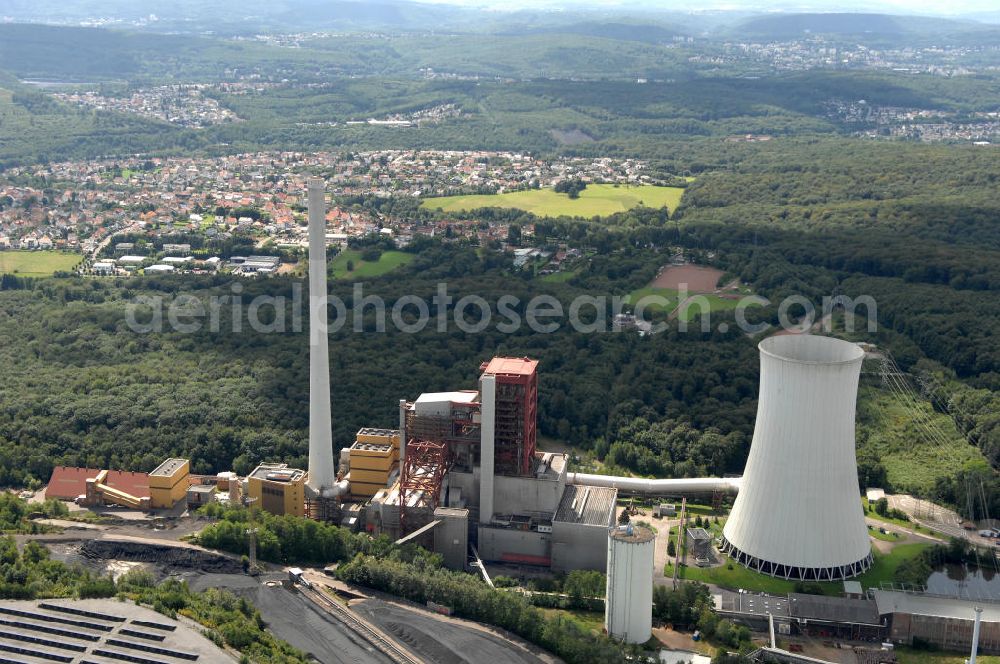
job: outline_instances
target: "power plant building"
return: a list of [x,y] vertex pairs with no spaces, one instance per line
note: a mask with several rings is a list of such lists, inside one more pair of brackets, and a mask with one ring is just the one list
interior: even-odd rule
[[355,442],[349,449],[349,472],[350,490],[352,497],[371,498],[380,490],[386,488],[393,470],[398,468],[399,454],[399,431],[367,428],[359,431]]
[[285,464],[260,464],[248,477],[248,495],[255,505],[272,514],[279,515],[305,516],[305,483],[306,473],[302,470],[290,468]]
[[769,337],[759,344],[761,369],[758,409],[753,440],[738,496],[724,529],[723,550],[739,563],[758,572],[787,579],[833,581],[854,577],[870,568],[873,561],[870,542],[859,498],[855,450],[855,413],[858,382],[864,351],[854,344],[830,338],[801,334]]
[[607,552],[605,547],[595,545],[605,538],[609,526],[614,524],[617,492],[614,488],[566,485],[557,511],[552,523],[552,570],[558,572],[586,569],[600,570],[607,565]]
[[149,474],[149,484],[150,504],[153,509],[169,509],[185,498],[190,485],[189,478],[190,465],[188,459],[168,458]]
[[[439,513],[466,520],[467,541],[475,545],[482,560],[502,564],[544,566],[559,571],[606,568],[606,532],[615,522],[616,488],[576,486],[567,482],[567,455],[537,451],[537,360],[499,357],[482,364],[478,390],[423,393],[412,401],[400,401],[400,430],[386,430],[398,439],[399,478],[393,483],[394,451],[385,443],[356,442],[348,451],[350,496],[372,496],[365,510],[367,531],[401,538],[439,519]],[[430,531],[417,542],[436,547],[461,538],[441,537]],[[464,552],[461,568],[468,558]]]
[[[495,357],[481,365],[478,389],[420,394],[414,401],[399,401],[399,429],[360,429],[352,446],[341,451],[339,473],[335,473],[331,431],[329,356],[326,314],[325,194],[323,180],[313,179],[308,182],[310,323],[310,411],[308,473],[273,465],[262,465],[248,477],[248,493],[268,512],[307,515],[321,520],[354,523],[360,518],[368,532],[397,538],[412,537],[425,546],[441,547],[449,565],[465,568],[471,544],[478,545],[481,558],[488,561],[549,566],[563,571],[585,567],[603,570],[606,564],[606,530],[614,524],[616,488],[582,487],[567,482],[566,454],[537,453],[538,360],[522,357]],[[363,507],[348,508],[347,500],[366,501]],[[466,537],[456,536],[460,521]]]
[[889,621],[889,638],[892,642],[912,646],[916,640],[947,650],[968,650],[973,639],[976,608],[982,609],[979,637],[979,651],[988,654],[1000,654],[1000,605],[994,601],[977,601],[909,592],[878,590],[871,590],[879,615]]

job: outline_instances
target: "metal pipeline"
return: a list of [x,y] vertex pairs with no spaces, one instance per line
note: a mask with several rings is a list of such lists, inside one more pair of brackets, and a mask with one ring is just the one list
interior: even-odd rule
[[739,490],[742,478],[689,478],[667,479],[650,479],[577,473],[567,473],[567,483],[572,484],[614,488],[635,493],[655,495],[662,494],[666,495],[722,492],[736,494]]
[[321,494],[324,498],[331,498],[343,496],[349,493],[350,487],[350,482],[347,480],[342,480],[337,482],[330,488],[323,490]]

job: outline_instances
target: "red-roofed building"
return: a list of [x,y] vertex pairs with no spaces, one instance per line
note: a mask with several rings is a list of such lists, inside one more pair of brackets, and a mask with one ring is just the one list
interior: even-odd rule
[[[53,471],[50,481],[46,489],[46,497],[71,501],[75,500],[78,496],[86,494],[86,479],[95,478],[101,471],[97,469],[57,466]],[[112,470],[108,472],[105,485],[139,498],[149,498],[150,494],[148,474],[136,472]]]
[[535,374],[539,361],[527,358],[495,357],[488,362],[482,365],[481,369],[484,373],[498,376],[503,375],[530,376]]
[[495,376],[496,386],[495,449],[495,467],[498,474],[521,475],[530,474],[536,447],[538,378],[537,371],[538,361],[523,357],[495,357],[480,367],[484,375]]

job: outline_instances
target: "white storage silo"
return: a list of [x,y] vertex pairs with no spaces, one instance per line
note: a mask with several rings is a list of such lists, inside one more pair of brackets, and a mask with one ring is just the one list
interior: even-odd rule
[[864,353],[856,344],[830,338],[802,334],[771,337],[759,343],[761,369],[759,401],[754,435],[739,493],[724,529],[723,550],[745,567],[773,576],[801,580],[838,580],[853,577],[867,570],[872,564],[871,546],[860,501],[855,452],[855,416],[858,381]]
[[644,643],[651,638],[652,618],[652,597],[655,535],[650,529],[629,525],[609,530],[607,565],[607,580],[605,606],[605,630],[612,638],[629,643]]

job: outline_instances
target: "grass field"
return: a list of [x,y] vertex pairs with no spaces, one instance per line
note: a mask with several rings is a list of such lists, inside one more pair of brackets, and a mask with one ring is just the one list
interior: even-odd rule
[[[706,294],[704,295],[696,295],[694,300],[689,301],[678,314],[678,318],[686,321],[690,321],[706,312],[706,304],[708,313],[714,312],[734,310],[739,303],[738,299],[723,298],[712,294]],[[753,302],[749,306],[758,306]]]
[[[414,258],[413,254],[397,251],[387,251],[382,253],[377,262],[367,262],[362,260],[360,251],[345,249],[338,254],[330,263],[332,274],[335,279],[362,279],[379,277],[411,262]],[[348,271],[348,262],[353,262],[353,271]]]
[[973,466],[989,467],[980,451],[960,434],[949,416],[934,411],[928,402],[922,402],[917,406],[901,404],[890,392],[871,386],[862,386],[859,397],[859,420],[863,435],[858,438],[865,441],[862,448],[876,452],[886,470],[888,480],[898,493],[912,492],[926,494],[932,490],[938,477],[954,477],[960,470]]
[[[897,646],[895,650],[898,662],[902,664],[964,664],[968,658],[968,653],[932,652]],[[1000,664],[1000,656],[987,656],[979,654],[977,658],[977,664]]]
[[634,307],[642,298],[663,298],[666,303],[662,303],[658,300],[651,300],[645,304],[644,311],[655,314],[668,314],[674,310],[678,304],[678,292],[672,289],[653,287],[646,287],[633,291],[628,294],[628,303]]
[[565,194],[560,194],[551,189],[528,190],[494,195],[470,195],[430,198],[423,201],[421,207],[429,209],[441,209],[446,212],[467,211],[485,207],[517,208],[542,217],[570,216],[589,217],[610,215],[640,206],[657,208],[665,206],[672,212],[676,209],[685,190],[677,187],[635,186],[619,186],[604,184],[588,185],[578,199],[571,199]]
[[880,532],[879,527],[869,526],[868,531],[869,536],[882,541],[892,542],[896,542],[900,540],[900,535],[896,532],[887,530],[885,533]]
[[[678,314],[678,319],[691,322],[696,317],[708,313],[735,309],[739,303],[738,299],[723,298],[712,294],[694,294]],[[656,296],[667,299],[666,305],[653,301],[645,307],[645,311],[657,314],[669,313],[674,311],[679,303],[679,292],[670,288],[646,287],[631,292],[628,296],[630,304],[634,305],[642,298],[650,296]],[[751,302],[751,306],[758,306]]]
[[[681,567],[680,577],[689,580],[695,580],[732,589],[742,588],[752,592],[765,592],[775,594],[785,594],[794,591],[795,581],[774,578],[747,569],[736,563],[727,561],[723,566],[711,568],[701,568],[693,566]],[[869,571],[857,578],[864,588],[877,587],[883,582],[892,581],[896,570],[903,561],[914,558],[931,545],[926,543],[909,543],[895,546],[890,553],[884,554],[874,551],[875,559],[872,567]],[[818,584],[827,595],[838,596],[844,591],[842,583],[825,582]],[[665,567],[665,574],[668,578],[672,576],[672,564],[668,563]]]
[[5,273],[16,274],[20,276],[35,277],[50,276],[57,271],[69,271],[76,267],[82,259],[82,255],[55,251],[0,251],[0,274]]
[[604,625],[604,617],[603,613],[599,613],[576,610],[542,608],[540,611],[548,617],[554,617],[559,616],[571,618],[585,628],[595,633],[601,633]]
[[540,276],[538,281],[545,283],[563,283],[567,282],[577,275],[580,271],[572,270],[567,271],[562,271]]

